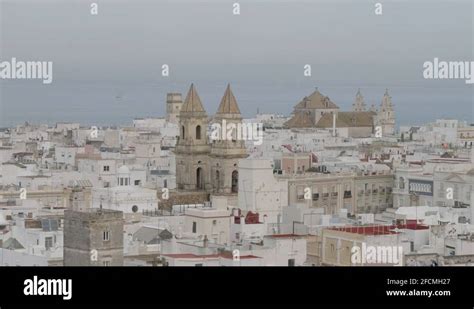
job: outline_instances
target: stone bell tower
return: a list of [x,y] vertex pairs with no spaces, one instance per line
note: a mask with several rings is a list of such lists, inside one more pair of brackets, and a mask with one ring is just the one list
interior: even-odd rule
[[229,85],[228,85],[223,96],[216,114],[213,120],[213,124],[218,124],[222,129],[225,125],[226,129],[221,131],[221,135],[219,139],[211,141],[211,152],[210,156],[211,168],[211,181],[213,185],[213,191],[217,193],[238,193],[238,160],[248,157],[245,146],[245,142],[242,137],[242,132],[238,133],[238,129],[241,131],[247,129],[242,124],[242,117],[236,100]]
[[179,125],[180,135],[175,149],[176,159],[176,182],[179,190],[212,190],[212,184],[210,183],[209,162],[210,146],[207,135],[208,118],[194,85],[192,84],[188,92],[185,100],[179,114]]

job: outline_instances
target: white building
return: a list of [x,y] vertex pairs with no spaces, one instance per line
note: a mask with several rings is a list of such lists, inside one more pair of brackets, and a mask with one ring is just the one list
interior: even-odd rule
[[191,234],[197,236],[207,237],[207,239],[217,244],[224,244],[229,243],[230,215],[230,211],[223,209],[219,209],[204,207],[202,208],[187,208],[185,211],[185,233]]
[[238,207],[243,211],[251,211],[267,217],[267,222],[277,222],[283,206],[287,206],[288,200],[288,185],[287,180],[279,180],[274,177],[273,171],[272,160],[266,159],[246,159],[239,161],[239,182]]

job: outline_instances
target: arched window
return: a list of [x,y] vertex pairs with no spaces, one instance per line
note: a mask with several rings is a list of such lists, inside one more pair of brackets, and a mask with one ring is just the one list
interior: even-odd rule
[[201,190],[203,189],[202,172],[202,168],[200,166],[196,171],[196,189]]
[[234,170],[232,173],[231,186],[231,192],[233,193],[237,193],[238,191],[238,171]]
[[201,139],[201,127],[199,124],[196,128],[196,139],[199,140]]
[[215,176],[215,187],[217,191],[220,189],[220,172],[218,171],[216,171]]
[[181,138],[184,139],[185,139],[185,128],[183,125],[181,128]]

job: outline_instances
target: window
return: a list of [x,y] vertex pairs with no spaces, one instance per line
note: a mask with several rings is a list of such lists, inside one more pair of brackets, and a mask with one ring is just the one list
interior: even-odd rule
[[217,170],[215,174],[215,181],[216,183],[215,187],[218,191],[220,188],[220,172]]
[[53,238],[51,237],[45,237],[45,246],[46,250],[48,250],[53,247]]
[[233,193],[237,193],[238,191],[238,170],[237,172],[236,170],[232,172],[231,181],[231,192]]
[[185,139],[185,128],[183,125],[181,128],[181,138],[184,139]]
[[[196,189],[200,190],[204,189],[203,180],[202,172],[202,168],[200,167],[198,167],[196,171]],[[200,164],[200,161],[197,163]]]
[[201,139],[201,127],[199,124],[196,128],[196,139],[199,140]]
[[132,212],[135,213],[138,211],[138,207],[139,206],[135,205],[133,206],[132,207]]
[[165,189],[166,187],[167,189],[167,179],[164,179],[163,185]]
[[139,186],[140,184],[140,180],[135,180],[134,183],[135,186]]
[[108,166],[103,166],[103,171],[106,172],[110,171],[110,167]]
[[313,201],[315,201],[319,200],[319,193],[313,193],[313,198],[312,196]]
[[288,259],[288,266],[295,266],[295,259]]
[[192,233],[196,233],[197,227],[197,223],[195,222],[193,222],[192,227]]
[[109,241],[110,239],[110,232],[107,230],[103,232],[103,241]]

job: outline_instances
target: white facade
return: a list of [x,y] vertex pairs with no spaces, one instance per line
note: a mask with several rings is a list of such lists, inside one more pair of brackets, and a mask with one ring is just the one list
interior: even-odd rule
[[266,215],[269,223],[278,221],[278,217],[281,212],[283,207],[287,206],[288,200],[288,184],[286,180],[279,180],[275,178],[273,172],[272,161],[267,159],[248,159],[239,161],[239,182],[238,207],[244,211],[248,211],[257,212],[262,215]]
[[206,208],[189,208],[185,210],[185,232],[197,236],[206,236],[208,240],[218,244],[225,244],[229,242],[230,216],[230,210],[209,208],[205,207]]

